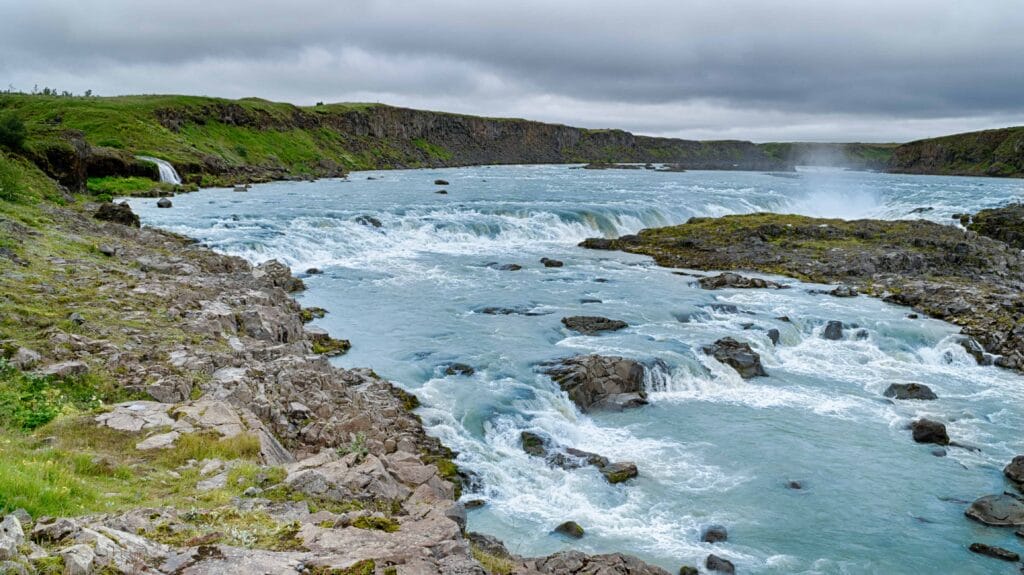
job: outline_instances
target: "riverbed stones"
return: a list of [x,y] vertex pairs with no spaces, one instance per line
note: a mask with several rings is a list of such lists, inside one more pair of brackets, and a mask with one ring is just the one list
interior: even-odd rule
[[779,289],[785,287],[775,282],[759,278],[746,277],[732,272],[727,272],[714,276],[703,277],[698,280],[698,284],[704,289],[713,290],[727,288],[768,288]]
[[843,325],[841,321],[833,320],[829,320],[826,325],[822,333],[822,337],[827,340],[839,340],[843,339]]
[[709,571],[730,575],[735,574],[735,567],[733,563],[728,560],[713,554],[706,557],[705,566]]
[[571,316],[562,318],[561,323],[568,329],[587,335],[595,335],[603,332],[616,331],[629,327],[626,322],[599,316]]
[[94,216],[98,220],[108,221],[136,228],[140,227],[140,220],[137,214],[134,214],[127,202],[116,203],[106,202],[101,204]]
[[908,383],[904,384],[898,383],[893,383],[882,393],[886,397],[903,400],[933,400],[937,399],[937,395],[926,385],[917,383]]
[[984,524],[995,526],[1024,526],[1024,501],[1017,497],[1006,494],[994,494],[981,497],[973,502],[964,513],[967,517]]
[[636,407],[647,404],[644,383],[645,367],[635,360],[614,356],[586,355],[567,358],[554,364],[548,364],[544,370],[568,395],[571,400],[584,412],[603,409],[618,411],[627,408]]
[[975,542],[968,547],[971,552],[1010,562],[1016,562],[1020,560],[1020,555],[1017,553],[998,546],[991,546],[986,544]]
[[574,521],[567,521],[555,527],[554,532],[574,539],[580,539],[585,535],[585,531],[579,524]]
[[753,351],[749,344],[740,342],[730,337],[725,337],[703,348],[704,353],[713,356],[716,360],[729,366],[736,370],[742,378],[746,379],[768,375],[761,363],[759,354]]
[[921,443],[943,445],[950,445],[950,439],[947,432],[946,427],[943,423],[923,418],[912,422],[911,427],[914,442]]

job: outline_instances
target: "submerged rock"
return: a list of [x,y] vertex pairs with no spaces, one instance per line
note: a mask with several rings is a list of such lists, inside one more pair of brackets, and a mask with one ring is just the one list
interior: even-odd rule
[[945,425],[936,421],[925,419],[920,419],[913,422],[911,426],[914,441],[918,443],[929,443],[941,445],[950,445],[950,440]]
[[454,375],[463,375],[467,376],[475,374],[475,369],[468,364],[456,362],[448,365],[445,370],[445,375],[453,376]]
[[747,379],[760,376],[768,376],[761,363],[759,354],[753,351],[749,344],[740,342],[730,337],[726,337],[718,340],[713,344],[703,348],[704,353],[712,356],[718,361],[734,368],[742,378]]
[[559,267],[563,267],[564,263],[563,261],[548,258],[543,256],[540,261],[544,266],[550,268]]
[[903,400],[933,400],[937,399],[937,395],[926,385],[917,383],[909,383],[905,384],[892,384],[884,391],[883,396]]
[[644,384],[645,367],[637,361],[616,356],[587,355],[568,358],[547,367],[544,372],[551,377],[583,412],[599,409],[619,410],[647,404]]
[[726,528],[721,525],[711,525],[704,529],[701,536],[701,542],[712,543],[725,542],[728,538],[728,534]]
[[766,334],[769,339],[773,345],[778,345],[781,335],[779,330],[775,328],[767,330]]
[[584,529],[579,524],[574,521],[566,521],[555,528],[554,532],[571,538],[578,539],[582,538],[585,533]]
[[360,215],[353,220],[360,225],[368,226],[376,228],[382,228],[382,222],[378,219],[372,216],[366,215]]
[[437,179],[434,181],[434,185],[443,186],[445,186],[449,185],[449,182],[445,180],[441,179]]
[[969,546],[969,551],[979,554],[1010,562],[1016,562],[1020,560],[1019,554],[1001,547],[991,546],[981,543],[976,542]]
[[629,327],[626,322],[598,316],[572,316],[561,319],[562,324],[569,329],[573,330],[586,335],[592,335],[606,331],[615,331]]
[[1005,494],[984,496],[972,502],[965,512],[966,517],[985,524],[995,526],[1019,526],[1024,525],[1024,501],[1016,497]]

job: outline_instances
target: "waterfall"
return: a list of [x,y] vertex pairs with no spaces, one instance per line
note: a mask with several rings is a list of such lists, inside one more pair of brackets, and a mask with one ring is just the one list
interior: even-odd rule
[[160,181],[164,183],[168,183],[176,185],[180,185],[182,181],[179,175],[171,164],[167,161],[152,157],[146,156],[137,156],[138,159],[156,164],[158,166]]

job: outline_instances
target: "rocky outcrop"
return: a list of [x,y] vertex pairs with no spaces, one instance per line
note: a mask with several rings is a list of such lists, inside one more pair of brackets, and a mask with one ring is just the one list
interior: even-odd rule
[[775,282],[758,278],[753,278],[730,272],[726,272],[715,276],[703,277],[698,280],[698,283],[702,288],[712,290],[726,288],[772,288],[777,289],[785,287]]
[[1024,177],[1024,127],[1008,128],[965,133],[911,142],[897,146],[887,167],[887,171],[899,173],[1010,177]]
[[994,208],[982,210],[972,216],[961,216],[961,223],[965,223],[968,229],[984,236],[1001,241],[1017,249],[1024,249],[1024,204],[1017,203],[998,208]]
[[638,476],[638,470],[635,463],[624,461],[611,463],[608,458],[594,453],[560,445],[548,437],[529,431],[522,431],[521,436],[522,449],[528,454],[545,459],[549,464],[568,470],[576,469],[586,466],[593,466],[602,474],[609,483],[614,484],[623,482]]
[[1019,292],[1024,285],[1024,258],[1016,247],[960,228],[923,221],[841,220],[775,214],[752,214],[715,218],[692,218],[681,226],[644,230],[637,235],[611,240],[601,238],[583,241],[580,246],[598,249],[616,249],[649,255],[661,266],[707,270],[746,269],[785,275],[817,283],[838,283],[892,303],[910,306],[915,310],[960,326],[962,334],[979,342],[981,349],[973,357],[1011,369],[1024,369],[1024,332],[1014,327],[1024,323],[1024,305],[1020,305]]
[[911,425],[913,440],[918,443],[926,443],[942,445],[950,445],[950,440],[945,425],[940,422],[927,419],[921,419],[914,421]]
[[644,383],[645,366],[634,360],[615,356],[587,355],[569,358],[544,366],[544,372],[552,378],[578,407],[583,412],[602,409],[619,410],[647,404]]

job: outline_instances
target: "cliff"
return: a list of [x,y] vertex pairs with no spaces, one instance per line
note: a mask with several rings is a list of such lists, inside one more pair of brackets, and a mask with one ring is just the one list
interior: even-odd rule
[[966,133],[910,142],[896,148],[888,167],[888,171],[898,173],[1009,177],[1024,177],[1024,127],[1007,128]]
[[256,99],[231,100],[181,96],[139,96],[104,98],[78,98],[0,94],[0,111],[16,114],[28,126],[27,154],[49,174],[70,189],[84,190],[87,178],[110,176],[152,176],[150,166],[136,162],[132,156],[142,154],[167,159],[190,183],[203,184],[276,179],[339,176],[352,169],[432,167],[491,164],[604,162],[665,162],[691,169],[791,170],[789,161],[768,155],[760,146],[744,141],[696,141],[639,136],[620,130],[594,130],[516,119],[490,118],[400,108],[376,104],[337,104],[302,107]]

